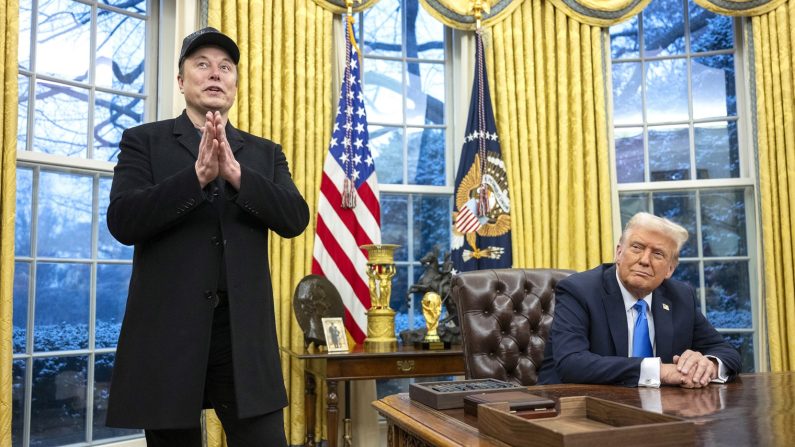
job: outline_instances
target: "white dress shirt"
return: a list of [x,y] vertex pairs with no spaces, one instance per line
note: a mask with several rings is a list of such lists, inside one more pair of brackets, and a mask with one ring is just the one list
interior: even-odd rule
[[[660,375],[661,359],[658,357],[651,357],[642,359],[638,386],[658,388],[661,384]],[[618,276],[618,272],[616,269],[616,278],[622,294],[626,312],[628,332],[628,356],[632,357],[634,329],[635,323],[637,316],[637,310],[633,307],[638,300],[626,289]],[[652,295],[651,293],[642,298],[647,303],[646,310],[650,339],[653,351],[656,354],[655,330],[652,309]],[[719,358],[712,356],[705,357],[717,359],[718,365],[718,377],[712,380],[713,383],[725,383],[728,379],[728,374],[723,363]]]

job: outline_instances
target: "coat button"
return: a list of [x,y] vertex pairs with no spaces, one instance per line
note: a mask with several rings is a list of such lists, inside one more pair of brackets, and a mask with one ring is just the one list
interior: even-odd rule
[[209,300],[212,299],[213,299],[214,295],[211,290],[205,290],[204,292],[205,298]]
[[214,236],[210,238],[212,239],[211,240],[212,244],[217,246],[220,245],[220,242],[218,237]]

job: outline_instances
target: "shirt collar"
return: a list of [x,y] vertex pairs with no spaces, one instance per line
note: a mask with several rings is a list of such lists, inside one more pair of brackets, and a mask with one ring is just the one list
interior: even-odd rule
[[[625,311],[629,311],[636,303],[637,299],[626,289],[618,275],[618,269],[616,269],[616,277],[623,299],[625,306]],[[651,306],[652,292],[642,298],[647,304],[647,308],[651,310]]]

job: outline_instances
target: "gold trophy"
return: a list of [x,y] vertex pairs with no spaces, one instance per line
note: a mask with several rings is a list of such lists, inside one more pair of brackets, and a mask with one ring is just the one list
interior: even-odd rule
[[437,332],[440,314],[441,314],[442,300],[441,296],[437,292],[429,291],[424,294],[422,300],[422,312],[426,322],[426,326],[427,330],[424,339],[420,342],[423,349],[429,349],[433,350],[449,348],[440,338]]
[[364,245],[360,247],[368,252],[367,270],[369,291],[371,300],[371,306],[367,313],[367,337],[365,341],[365,350],[373,352],[386,352],[395,350],[397,346],[397,340],[395,336],[395,311],[389,307],[391,293],[392,279],[397,271],[394,262],[394,251],[400,246],[393,244],[376,244],[374,245]]

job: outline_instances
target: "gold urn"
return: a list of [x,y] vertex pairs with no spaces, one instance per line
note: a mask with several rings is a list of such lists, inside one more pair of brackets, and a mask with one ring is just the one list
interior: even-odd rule
[[387,352],[397,349],[397,339],[395,335],[395,311],[389,307],[391,292],[392,280],[396,272],[396,267],[394,263],[394,251],[400,246],[393,244],[373,244],[360,246],[368,252],[367,270],[368,284],[371,301],[371,306],[367,313],[367,337],[365,341],[365,350],[376,352]]

